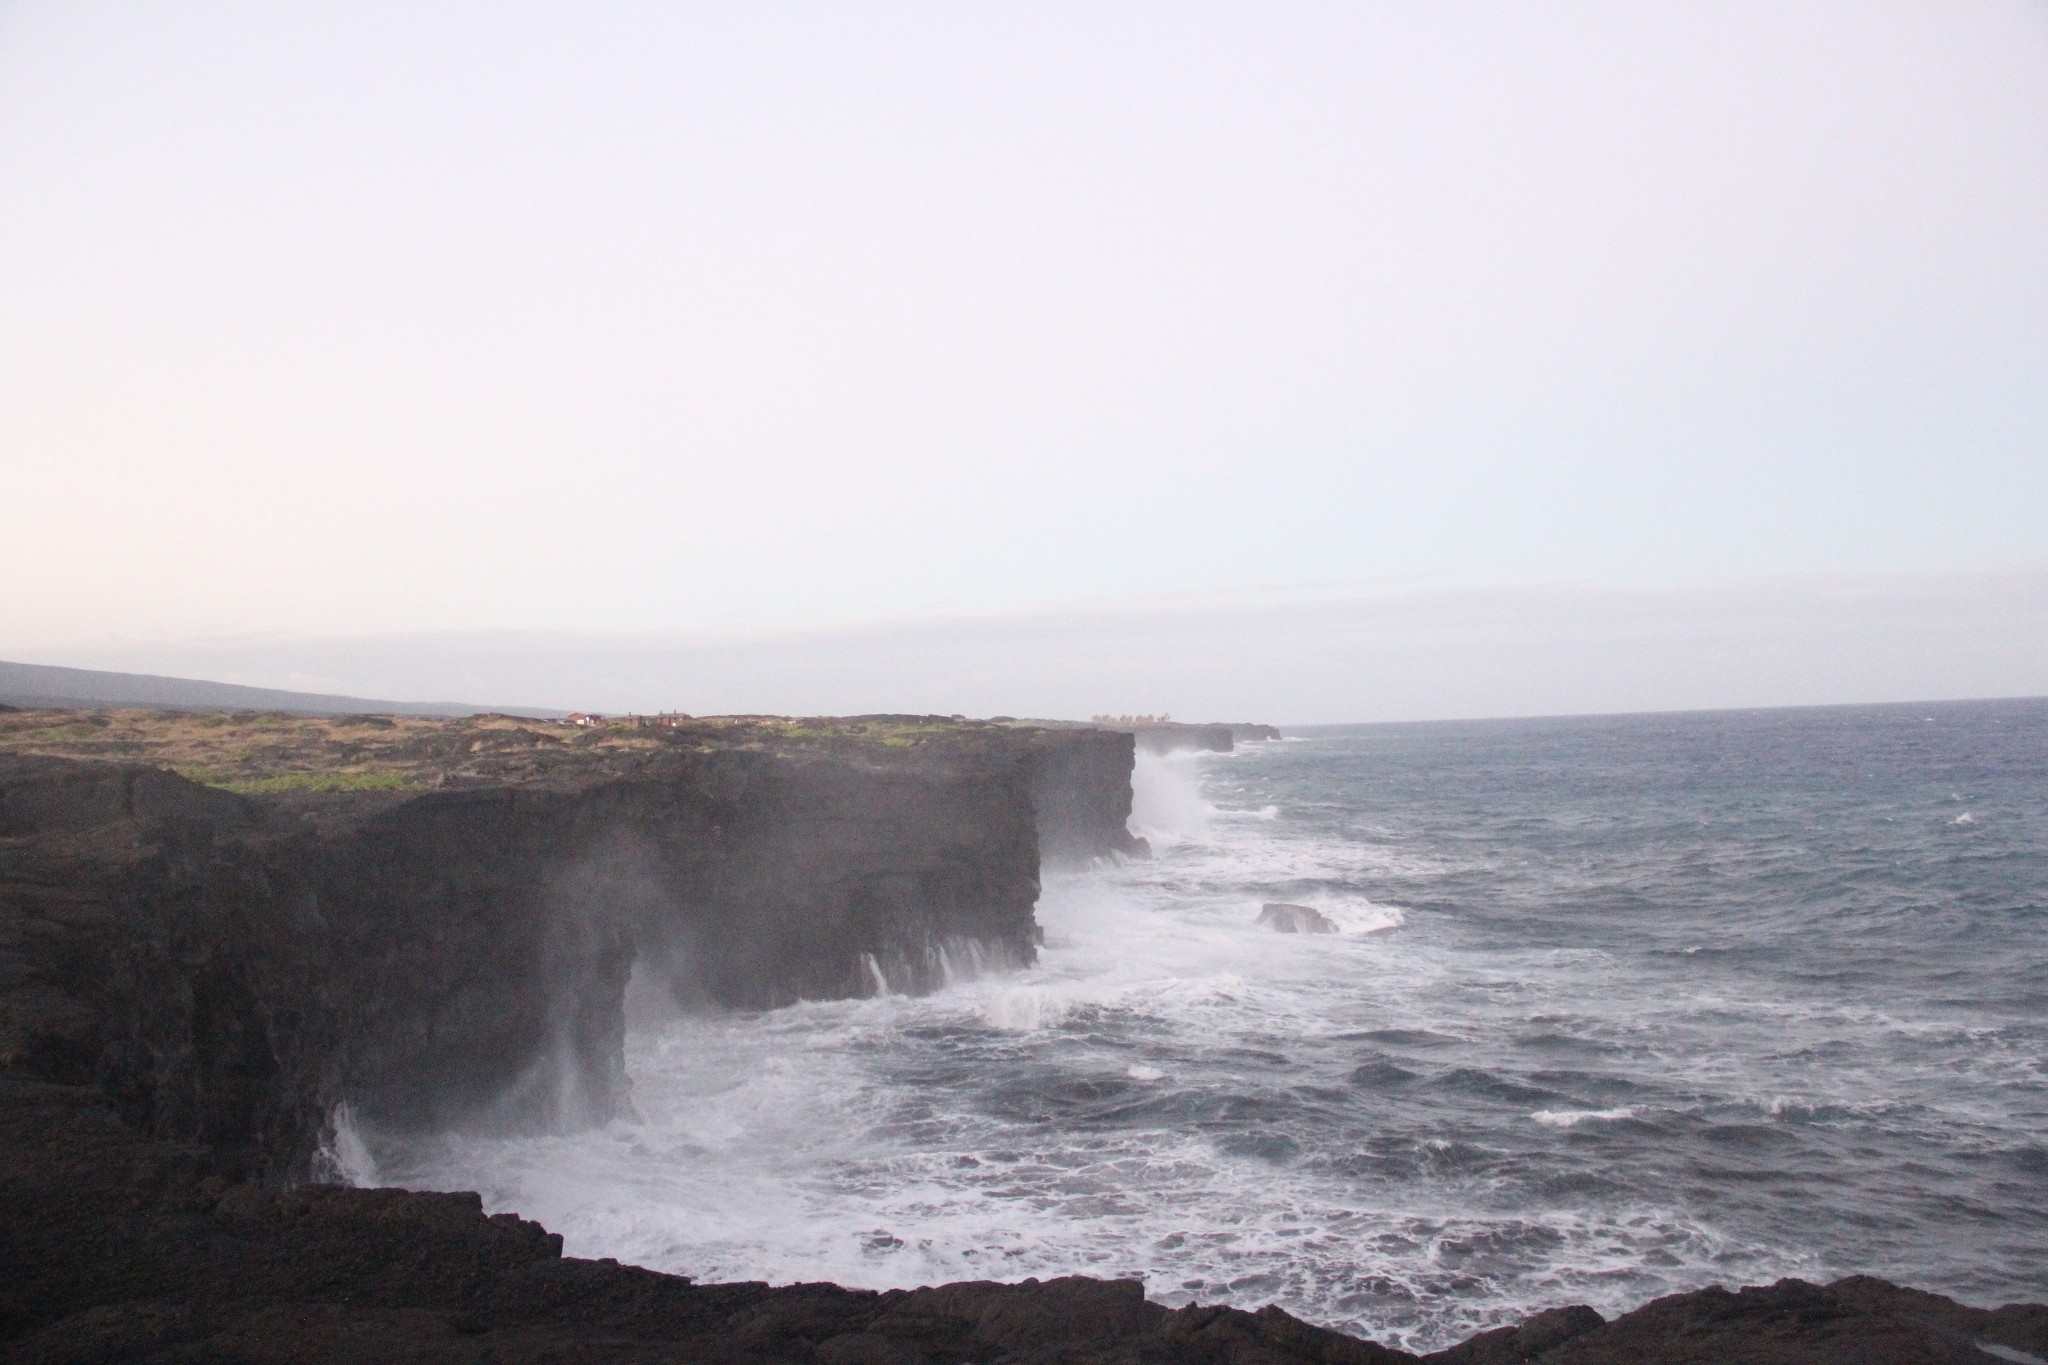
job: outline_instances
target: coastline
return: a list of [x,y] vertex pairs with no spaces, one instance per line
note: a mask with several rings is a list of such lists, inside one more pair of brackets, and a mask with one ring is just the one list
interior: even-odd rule
[[[1604,1325],[1589,1308],[1559,1308],[1427,1357],[1408,1356],[1263,1310],[1148,1305],[1135,1282],[1073,1279],[876,1293],[823,1286],[703,1285],[614,1263],[561,1258],[559,1238],[512,1214],[485,1217],[477,1197],[321,1186],[317,1153],[336,1105],[349,1103],[396,1127],[472,1123],[547,1129],[599,1122],[623,1102],[623,1001],[633,962],[651,963],[674,1001],[744,1010],[878,989],[929,990],[953,945],[1028,963],[1041,853],[1072,861],[1127,852],[1132,735],[929,717],[731,718],[588,730],[499,716],[440,722],[79,713],[11,713],[0,769],[0,930],[6,934],[4,1113],[7,1282],[0,1336],[26,1359],[595,1359],[930,1360],[1440,1360],[1982,1360],[2048,1356],[2048,1308],[1971,1309],[1872,1280],[1672,1295]],[[701,949],[664,963],[652,946],[680,940]]]

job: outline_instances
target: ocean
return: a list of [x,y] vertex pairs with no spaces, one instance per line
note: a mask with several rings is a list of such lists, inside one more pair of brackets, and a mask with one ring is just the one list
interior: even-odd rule
[[[2048,1295],[2048,700],[1317,728],[1227,754],[1140,758],[1133,822],[1157,857],[1047,877],[1039,911],[1047,940],[1034,969],[960,976],[946,990],[651,1023],[628,1039],[636,1117],[581,1135],[378,1143],[352,1157],[363,1180],[478,1192],[565,1235],[567,1249],[712,1280],[830,1281],[873,1288],[1073,1273],[1142,1277],[1154,1300],[1262,1305],[1410,1349],[1433,1349],[1547,1306],[1584,1301],[1612,1315],[1658,1295],[1705,1286],[1871,1273],[1983,1305]],[[1339,932],[1283,935],[1255,923],[1267,900],[1315,906]]]

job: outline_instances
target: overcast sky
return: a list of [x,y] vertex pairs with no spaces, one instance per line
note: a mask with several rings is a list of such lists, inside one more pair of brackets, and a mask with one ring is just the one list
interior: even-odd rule
[[[673,669],[629,704],[697,709],[978,709],[1160,709],[1174,677],[1209,670],[1198,703],[1260,713],[1260,678],[1287,671],[1304,721],[1376,718],[1375,685],[1463,714],[1690,705],[1707,642],[1735,649],[1727,703],[1930,696],[1897,631],[1937,600],[2004,604],[1940,616],[1951,689],[2048,692],[2048,655],[2012,638],[2048,617],[2048,5],[2037,3],[1113,4],[125,4],[0,2],[0,657],[169,671],[180,658],[280,686],[298,675],[426,697],[455,675],[475,700],[570,704],[617,695],[620,639],[764,652],[758,706]],[[1069,641],[1039,688],[979,689],[932,664],[946,631],[997,652]],[[1513,642],[1579,650],[1566,673],[1455,691]],[[1802,610],[1848,654],[1817,673],[1758,643]],[[1432,609],[1479,631],[1459,665],[1426,643]],[[1370,616],[1374,658],[1410,660],[1391,680],[1332,645]],[[545,640],[561,668],[546,681],[503,642]],[[773,699],[792,672],[823,679],[803,708]],[[1116,640],[1145,684],[1078,641]],[[1520,603],[1572,601],[1583,629]]]

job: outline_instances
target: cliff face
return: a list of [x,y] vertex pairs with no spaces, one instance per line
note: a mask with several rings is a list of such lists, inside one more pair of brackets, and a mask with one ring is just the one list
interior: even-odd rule
[[156,770],[41,761],[0,768],[8,840],[0,856],[0,945],[12,969],[0,991],[0,1028],[10,1070],[57,1082],[100,1085],[141,1133],[203,1144],[250,1171],[278,1180],[306,1176],[327,1115],[343,1100],[388,1123],[430,1123],[506,1104],[528,1123],[596,1116],[623,1100],[617,1000],[631,960],[630,940],[614,916],[584,914],[550,885],[551,846],[589,827],[574,799],[471,793],[425,797],[325,830]]
[[1149,845],[1127,832],[1132,806],[1131,778],[1136,744],[1130,734],[1105,729],[1030,730],[1027,769],[1041,855],[1047,864],[1073,866],[1104,856],[1150,857]]
[[623,907],[648,970],[679,1004],[756,1007],[890,991],[924,992],[944,982],[950,961],[977,955],[993,965],[1024,965],[1035,957],[1038,848],[1027,771],[1012,755],[931,755],[890,763],[789,762],[758,755],[724,755],[681,780],[668,776],[635,783],[614,794],[621,808],[605,853],[575,866],[568,879],[583,900],[609,899]]
[[1041,839],[1060,858],[1129,850],[1129,737],[982,728],[943,733],[912,746],[717,747],[676,743],[536,775],[422,791],[237,796],[152,767],[0,755],[0,1068],[49,1082],[100,1085],[140,1133],[204,1144],[268,1181],[309,1175],[327,1117],[344,1101],[380,1127],[565,1127],[603,1119],[624,1104],[623,1001],[636,958],[645,985],[683,1008],[766,1007],[798,1000],[933,989],[958,965],[1023,965],[1033,959]]

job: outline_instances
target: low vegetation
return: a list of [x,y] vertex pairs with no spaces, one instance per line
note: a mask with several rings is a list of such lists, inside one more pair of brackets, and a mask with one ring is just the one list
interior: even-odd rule
[[208,785],[244,794],[320,796],[324,794],[397,792],[598,768],[667,749],[773,748],[782,751],[870,746],[902,750],[991,725],[947,716],[798,717],[759,716],[610,718],[593,724],[492,714],[458,718],[393,715],[312,716],[271,712],[190,711],[121,708],[101,710],[28,709],[0,711],[0,752],[159,765]]

